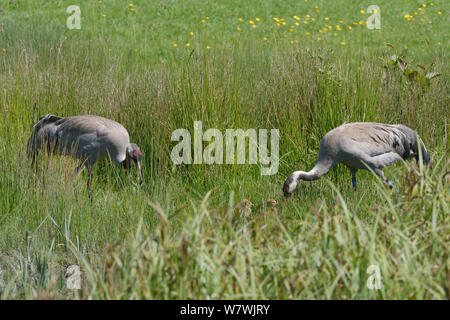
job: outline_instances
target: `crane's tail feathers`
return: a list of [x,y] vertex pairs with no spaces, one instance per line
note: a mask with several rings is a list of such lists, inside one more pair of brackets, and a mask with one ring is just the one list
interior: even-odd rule
[[[430,162],[430,158],[426,148],[421,138],[419,138],[421,149],[422,157],[423,161],[427,166]],[[416,159],[419,160],[419,156],[418,154]]]
[[44,125],[46,124],[55,122],[62,119],[62,117],[59,117],[51,114],[47,114],[41,117],[40,117],[39,121],[35,124],[34,128],[39,127],[36,129],[38,129]]
[[44,142],[43,141],[42,137],[39,137],[41,128],[50,123],[53,123],[59,120],[64,119],[62,118],[51,114],[47,114],[41,117],[40,117],[38,122],[33,126],[33,131],[27,144],[27,152],[28,158],[32,158],[33,163],[38,152],[38,150],[40,146],[38,146],[40,140],[40,143]]

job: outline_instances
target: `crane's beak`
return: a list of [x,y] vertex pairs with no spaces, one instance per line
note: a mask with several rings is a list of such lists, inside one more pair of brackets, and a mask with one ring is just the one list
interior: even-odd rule
[[139,159],[136,163],[138,175],[138,178],[141,182],[143,179],[142,170],[141,166],[141,162]]

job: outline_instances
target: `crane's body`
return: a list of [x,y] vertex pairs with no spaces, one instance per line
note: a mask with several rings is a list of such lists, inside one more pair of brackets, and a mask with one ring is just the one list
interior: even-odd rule
[[101,117],[92,115],[86,115],[72,116],[63,118],[48,114],[39,119],[34,128],[28,143],[28,154],[34,160],[40,150],[44,150],[50,153],[64,155],[69,155],[82,161],[81,165],[76,170],[80,169],[83,165],[87,167],[88,171],[88,185],[90,184],[90,180],[92,168],[95,163],[108,155],[119,165],[129,168],[133,159],[136,164],[138,169],[139,178],[141,175],[141,168],[140,164],[141,156],[141,152],[138,146],[130,141],[128,132],[121,124],[115,121]]
[[315,180],[327,173],[332,167],[339,163],[345,164],[350,170],[352,174],[352,181],[354,189],[356,190],[356,174],[357,170],[370,168],[377,174],[392,188],[392,184],[384,175],[382,169],[402,159],[406,159],[414,157],[418,160],[420,147],[424,163],[428,163],[430,159],[425,146],[422,140],[418,138],[415,131],[403,125],[395,125],[366,122],[357,122],[355,123],[346,123],[328,132],[321,141],[318,158],[314,167],[308,172],[300,171],[296,171],[289,176],[286,180],[283,189],[285,195],[289,195],[297,186],[299,180]]

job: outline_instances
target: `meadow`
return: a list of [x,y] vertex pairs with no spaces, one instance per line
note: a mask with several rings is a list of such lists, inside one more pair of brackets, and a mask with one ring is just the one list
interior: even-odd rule
[[[450,294],[449,225],[449,170],[448,2],[331,0],[199,1],[158,1],[80,0],[81,30],[66,27],[67,7],[77,1],[0,0],[0,299],[448,299]],[[318,181],[300,183],[296,193],[286,200],[281,190],[284,180],[294,170],[310,170],[314,164],[322,135],[340,124],[355,121],[402,123],[418,131],[434,162],[430,169],[414,162],[400,162],[384,171],[395,186],[391,191],[371,172],[358,172],[358,193],[353,193],[349,170],[340,164]],[[106,161],[95,165],[92,201],[86,194],[86,172],[74,175],[75,159],[41,155],[35,168],[26,157],[26,143],[38,118],[48,113],[59,115],[96,114],[122,122],[143,152],[144,182],[137,182],[135,169],[127,172]],[[280,133],[279,170],[276,175],[260,175],[260,165],[242,164],[204,165],[174,165],[171,160],[171,132],[182,127],[193,133],[193,121],[202,121],[204,128],[278,129]],[[82,290],[67,289],[65,275],[68,265],[81,266]],[[368,7],[374,4],[380,8],[381,29],[367,29]],[[367,285],[369,265],[379,267],[382,287],[373,291]],[[246,215],[239,204],[252,202],[251,213]]]

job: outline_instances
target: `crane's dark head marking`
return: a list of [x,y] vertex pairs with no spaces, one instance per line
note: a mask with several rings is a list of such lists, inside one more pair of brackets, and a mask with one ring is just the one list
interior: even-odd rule
[[133,156],[137,158],[137,157],[142,155],[141,151],[136,150],[134,151],[133,152]]
[[285,180],[284,185],[282,190],[286,198],[289,197],[296,188],[298,183],[298,174],[295,172],[294,172]]
[[285,197],[286,198],[290,197],[291,193],[289,193],[289,188],[288,186],[284,186],[283,189],[283,193]]
[[127,149],[128,156],[135,161],[140,160],[142,155],[140,148],[134,143],[130,143]]
[[289,185],[290,185],[292,181],[291,182],[291,177],[289,177],[285,180],[284,184],[283,189],[282,188],[283,193],[286,198],[290,196],[292,194],[289,191]]

